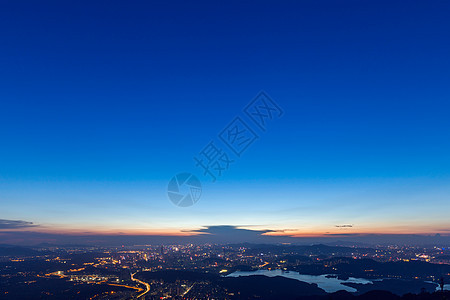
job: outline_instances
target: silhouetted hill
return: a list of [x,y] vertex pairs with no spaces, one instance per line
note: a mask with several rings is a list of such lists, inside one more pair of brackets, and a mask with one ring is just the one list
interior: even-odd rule
[[236,295],[239,291],[241,299],[295,299],[300,296],[322,295],[326,295],[325,291],[317,287],[317,285],[303,282],[293,279],[285,278],[280,276],[272,277],[268,277],[261,275],[252,275],[254,276],[236,277],[226,277],[221,280],[220,285],[228,290],[234,292]]
[[0,256],[32,256],[41,254],[41,252],[35,250],[27,247],[16,246],[6,245],[0,245]]
[[348,292],[342,291],[337,292],[329,294],[325,296],[309,296],[299,297],[295,300],[450,300],[450,292],[446,291],[443,293],[439,292],[429,293],[411,294],[407,294],[401,297],[387,291],[375,290],[356,296]]
[[292,269],[303,274],[310,274],[314,275],[329,274],[331,273],[347,277],[350,276],[362,278],[385,278],[389,276],[393,277],[397,276],[403,278],[414,279],[415,277],[424,278],[429,278],[432,276],[441,276],[450,273],[450,265],[444,264],[435,264],[419,261],[412,261],[406,262],[402,261],[396,262],[380,262],[370,259],[354,259],[347,257],[338,257],[327,260],[327,264],[318,264],[300,265]]
[[240,244],[234,244],[230,246],[237,247],[243,247],[247,248],[246,254],[257,254],[262,251],[267,252],[274,254],[281,255],[285,255],[293,253],[297,255],[310,257],[310,255],[327,257],[332,256],[351,256],[360,253],[375,253],[375,249],[371,248],[364,247],[360,248],[355,247],[335,246],[326,245],[322,244],[310,245],[285,245],[263,244],[257,244],[244,243]]
[[47,243],[41,243],[34,246],[32,247],[39,248],[48,248],[52,247],[67,248],[87,248],[92,247],[92,245],[82,244],[57,244],[49,243],[45,242]]
[[388,291],[380,290],[372,290],[374,291],[370,291],[358,297],[355,297],[356,300],[396,300],[400,299],[400,297]]
[[377,290],[389,291],[390,292],[400,296],[410,293],[419,294],[423,289],[428,292],[434,292],[436,289],[436,285],[434,284],[418,280],[407,280],[389,279],[385,279],[381,281],[373,281],[373,284],[344,283],[343,284],[354,288],[358,290],[358,294],[363,294],[370,291]]

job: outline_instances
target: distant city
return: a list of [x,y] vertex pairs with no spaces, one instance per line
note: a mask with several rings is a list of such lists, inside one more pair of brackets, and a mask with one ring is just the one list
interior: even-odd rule
[[0,299],[239,299],[379,299],[374,297],[404,297],[408,299],[443,299],[450,296],[448,289],[450,281],[450,248],[435,246],[422,247],[385,245],[371,247],[341,246],[337,245],[245,244],[221,245],[214,244],[158,245],[142,245],[115,247],[70,246],[43,245],[32,247],[4,245],[0,247]]

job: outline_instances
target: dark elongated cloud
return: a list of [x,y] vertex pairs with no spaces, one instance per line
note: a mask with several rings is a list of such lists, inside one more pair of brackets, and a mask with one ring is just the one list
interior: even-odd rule
[[33,222],[29,222],[20,220],[12,220],[0,219],[0,229],[17,229],[33,227],[39,226],[38,225],[34,225]]
[[238,226],[224,225],[220,225],[216,226],[208,226],[197,230],[193,230],[189,232],[202,233],[204,233],[216,235],[229,234],[234,234],[238,233],[243,234],[249,234],[253,236],[256,235],[260,235],[264,233],[270,232],[273,230],[255,230],[239,228]]
[[271,232],[271,230],[258,230],[244,229],[237,226],[223,225],[219,226],[209,226],[196,230],[189,231],[192,233],[198,233],[203,234],[198,237],[204,236],[215,242],[219,242],[225,240],[231,242],[266,242],[274,239],[263,235],[265,233]]

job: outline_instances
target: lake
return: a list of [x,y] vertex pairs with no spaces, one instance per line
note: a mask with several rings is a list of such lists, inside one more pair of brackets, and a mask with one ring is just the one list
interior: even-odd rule
[[335,292],[340,290],[344,290],[350,292],[356,292],[356,289],[344,285],[341,283],[351,283],[372,284],[372,281],[366,279],[350,277],[348,280],[342,280],[333,277],[329,278],[325,277],[329,274],[319,275],[306,275],[298,273],[299,272],[289,271],[290,272],[279,270],[258,270],[256,271],[245,272],[243,271],[237,271],[226,276],[229,277],[237,277],[241,276],[262,275],[270,277],[279,276],[294,279],[305,282],[310,283],[314,283],[318,285],[318,287],[324,290],[329,293]]

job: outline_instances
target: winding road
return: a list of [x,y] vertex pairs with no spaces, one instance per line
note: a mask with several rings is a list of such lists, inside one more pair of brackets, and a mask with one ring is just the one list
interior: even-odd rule
[[145,290],[145,291],[138,295],[137,298],[138,299],[145,295],[146,294],[150,291],[150,284],[149,284],[138,279],[134,278],[134,276],[137,272],[133,274],[131,274],[131,279],[136,282],[144,285],[146,289]]

